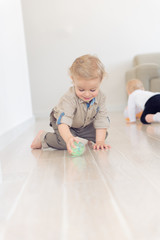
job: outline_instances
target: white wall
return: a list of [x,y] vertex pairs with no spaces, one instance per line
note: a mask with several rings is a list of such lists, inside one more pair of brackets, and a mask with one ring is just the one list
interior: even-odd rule
[[20,0],[0,0],[0,136],[4,135],[5,133],[18,126],[32,117],[32,112],[30,88],[27,63],[26,50],[24,36],[23,21]]
[[159,15],[160,4],[160,0],[78,0],[22,0],[24,21],[26,36],[31,84],[31,88],[33,103],[33,109],[36,116],[48,116],[52,107],[56,104],[61,94],[64,93],[70,84],[70,80],[67,72],[69,67],[76,57],[88,53],[97,55],[105,65],[109,75],[108,80],[104,81],[102,86],[107,96],[108,101],[107,105],[109,110],[122,110],[126,102],[125,85],[124,87],[125,72],[131,67],[133,57],[137,54],[143,53],[156,52],[160,50],[160,13]]

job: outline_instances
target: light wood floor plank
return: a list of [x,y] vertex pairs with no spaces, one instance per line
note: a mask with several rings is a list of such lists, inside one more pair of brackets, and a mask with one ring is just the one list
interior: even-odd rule
[[66,221],[67,219],[67,224],[66,239],[88,240],[91,239],[95,240],[99,239],[103,240],[108,239],[114,239],[112,240],[121,239],[119,240],[127,239],[131,239],[129,234],[125,232],[117,216],[109,194],[101,180],[95,180],[97,181],[92,181],[84,183],[80,183],[70,184],[67,185],[67,195],[66,208],[67,216]]
[[32,240],[37,239],[41,240],[46,239],[60,239],[62,226],[63,210],[63,185],[64,177],[63,173],[64,169],[63,160],[64,151],[56,151],[44,152],[42,150],[40,155],[37,159],[37,165],[32,171],[27,181],[19,199],[12,214],[9,219],[7,227],[5,231],[5,240],[16,239],[27,239]]
[[94,157],[97,164],[111,190],[113,195],[116,200],[119,207],[123,215],[128,223],[133,234],[133,239],[151,239],[151,237],[156,240],[159,235],[159,231],[160,209],[159,205],[160,197],[151,184],[149,184],[145,177],[139,172],[137,167],[128,159],[113,147],[113,149],[109,152],[94,152]]
[[83,157],[72,158],[67,155],[66,160],[65,182],[66,186],[66,222],[68,230],[66,233],[67,239],[78,239],[76,240],[90,239],[94,240],[99,239],[103,240],[108,239],[132,239],[131,234],[129,229],[124,229],[123,225],[118,216],[110,194],[109,190],[103,180],[101,175],[98,170],[93,160],[93,157],[87,146],[86,151]]
[[0,239],[3,240],[68,240],[107,240],[160,240],[160,204],[160,124],[143,125],[139,122],[136,124],[127,125],[121,113],[111,113],[111,126],[109,130],[109,135],[106,142],[111,145],[111,149],[106,151],[95,151],[87,146],[84,155],[75,158],[70,156],[66,151],[49,150],[45,151],[39,150],[35,150],[31,151],[30,145],[35,134],[41,129],[47,130],[52,132],[48,120],[39,120],[24,133],[0,152]]

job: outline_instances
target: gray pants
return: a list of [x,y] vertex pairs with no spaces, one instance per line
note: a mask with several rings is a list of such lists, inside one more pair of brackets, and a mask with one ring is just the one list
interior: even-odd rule
[[[47,146],[52,148],[61,150],[65,150],[67,149],[65,141],[64,141],[59,132],[58,127],[56,123],[56,119],[52,116],[50,119],[50,126],[52,126],[54,130],[54,132],[52,133],[50,132],[46,133],[43,139],[42,144],[43,147],[47,147]],[[71,126],[70,130],[73,136],[83,138],[88,140],[89,141],[96,142],[96,130],[93,125],[93,123],[90,124],[82,128],[72,128]],[[106,138],[108,134],[107,132],[106,136]]]

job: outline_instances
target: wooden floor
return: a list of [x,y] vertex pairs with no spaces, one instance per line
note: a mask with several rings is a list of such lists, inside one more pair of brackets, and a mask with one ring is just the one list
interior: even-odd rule
[[160,124],[144,125],[140,123],[129,125],[125,123],[122,114],[111,113],[111,125],[107,142],[112,146],[111,150],[105,151],[94,151],[87,146],[84,155],[80,157],[72,157],[65,151],[50,150],[48,151],[37,150],[31,151],[30,145],[34,136],[39,129],[51,130],[48,125],[48,120],[39,121],[22,135],[0,152],[0,240],[125,240],[129,239],[140,240],[160,240]]

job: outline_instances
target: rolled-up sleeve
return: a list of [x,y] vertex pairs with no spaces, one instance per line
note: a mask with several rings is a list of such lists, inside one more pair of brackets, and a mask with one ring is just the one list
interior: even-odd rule
[[106,99],[105,95],[102,95],[99,101],[99,102],[98,106],[99,105],[97,109],[97,114],[93,123],[95,128],[97,129],[98,128],[108,128],[110,124],[110,120],[107,114],[106,103]]
[[68,125],[70,128],[72,125],[73,120],[75,109],[76,109],[76,105],[74,100],[75,99],[70,96],[63,96],[65,97],[61,98],[59,103],[54,109],[54,115],[57,120],[57,125],[64,124]]

